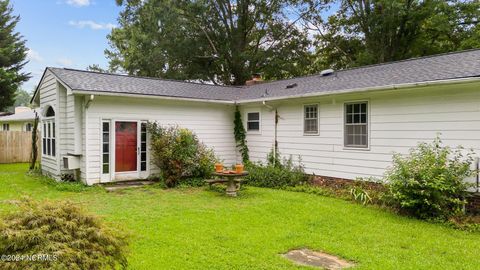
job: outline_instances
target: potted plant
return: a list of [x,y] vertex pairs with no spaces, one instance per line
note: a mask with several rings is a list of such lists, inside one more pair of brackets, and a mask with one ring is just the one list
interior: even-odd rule
[[236,173],[240,174],[243,173],[244,169],[244,165],[242,164],[237,164],[236,163],[235,168]]
[[223,164],[219,163],[215,163],[215,170],[217,173],[221,173],[223,170]]

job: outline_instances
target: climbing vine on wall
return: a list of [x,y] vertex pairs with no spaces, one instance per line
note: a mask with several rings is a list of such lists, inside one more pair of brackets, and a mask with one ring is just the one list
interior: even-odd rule
[[234,119],[234,135],[236,143],[237,148],[240,152],[242,156],[242,160],[244,164],[248,162],[249,160],[249,151],[246,140],[246,132],[242,121],[241,114],[237,105],[235,112]]

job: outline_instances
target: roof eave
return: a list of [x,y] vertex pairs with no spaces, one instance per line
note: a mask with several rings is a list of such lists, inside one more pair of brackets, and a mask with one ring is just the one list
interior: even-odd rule
[[88,95],[110,96],[119,97],[130,97],[145,98],[160,99],[167,100],[188,101],[201,102],[210,103],[225,104],[232,105],[236,102],[232,100],[227,100],[205,99],[195,98],[181,97],[167,96],[149,95],[143,94],[121,93],[112,92],[93,90],[78,90],[72,89],[73,94]]

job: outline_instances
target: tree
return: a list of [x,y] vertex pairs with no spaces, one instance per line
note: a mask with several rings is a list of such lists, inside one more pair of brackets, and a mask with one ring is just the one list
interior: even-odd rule
[[21,35],[17,32],[15,32],[15,27],[21,17],[12,15],[13,10],[8,0],[4,0],[0,2],[0,111],[4,110],[8,107],[14,105],[15,99],[15,94],[20,84],[30,78],[30,74],[21,72],[21,70],[28,61],[25,61],[27,48],[25,46],[25,41]]
[[91,64],[93,65],[89,65],[86,69],[86,70],[95,72],[108,73],[113,73],[115,72],[107,69],[102,68],[100,65],[96,64]]
[[308,18],[310,28],[317,31],[317,48],[319,65],[341,68],[355,66],[380,63],[464,49],[480,47],[480,32],[478,21],[480,14],[480,1],[446,0],[342,0],[339,10],[325,22],[318,13],[314,16]]
[[140,1],[136,0],[116,1],[124,7],[119,18],[119,27],[114,29],[108,37],[112,48],[105,52],[110,61],[111,70],[122,69],[131,74],[175,79],[208,81],[218,84],[243,85],[253,73],[262,73],[265,79],[277,79],[297,76],[309,73],[313,58],[306,29],[301,28],[299,22],[313,7],[321,9],[321,1],[279,0],[275,1],[253,0],[185,0],[181,1],[161,0]]
[[21,89],[17,89],[15,96],[15,101],[13,106],[15,107],[22,106],[29,106],[31,98],[32,97],[30,93],[25,90]]

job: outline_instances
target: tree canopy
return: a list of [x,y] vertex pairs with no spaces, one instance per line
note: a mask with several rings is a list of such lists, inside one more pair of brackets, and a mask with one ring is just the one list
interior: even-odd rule
[[112,30],[108,37],[111,47],[105,51],[110,61],[109,70],[120,70],[137,75],[186,80],[206,81],[220,84],[241,85],[255,73],[261,73],[264,79],[280,79],[315,73],[322,69],[331,68],[338,69],[368,64],[373,64],[464,49],[480,47],[480,28],[478,22],[480,15],[480,2],[472,0],[295,0],[124,0],[116,0],[123,8],[118,19],[119,27]]
[[338,68],[380,63],[460,50],[480,47],[480,26],[478,22],[480,15],[480,1],[444,0],[342,0],[338,11],[326,20],[321,19],[318,12],[309,17],[308,27],[318,33],[316,39],[318,60],[322,66],[327,66]]
[[15,28],[20,19],[19,16],[12,15],[12,8],[10,5],[9,0],[0,1],[0,111],[4,110],[8,107],[13,105],[15,101],[15,94],[20,84],[30,78],[29,74],[21,72],[21,70],[27,62],[25,61],[27,49],[25,45],[25,41],[21,35],[17,32],[15,32]]
[[297,22],[305,14],[307,5],[305,1],[289,0],[240,0],[236,1],[222,0],[173,1],[169,0],[151,0],[147,1],[130,0],[128,1],[117,1],[125,6],[119,17],[119,28],[113,29],[109,37],[111,48],[105,52],[110,59],[111,68],[119,68],[131,73],[139,75],[180,79],[190,79],[225,84],[242,85],[253,73],[262,72],[264,77],[272,79],[295,76],[306,74],[313,60],[313,53],[309,50],[310,44],[306,30],[299,28]]

